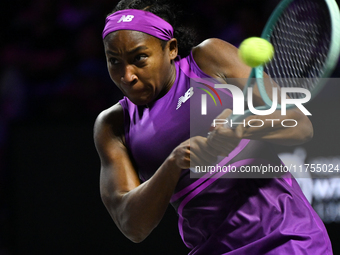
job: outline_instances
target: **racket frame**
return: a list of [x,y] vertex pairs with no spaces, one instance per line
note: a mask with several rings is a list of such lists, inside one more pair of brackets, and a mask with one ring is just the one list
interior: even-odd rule
[[[337,4],[334,0],[324,0],[328,7],[332,27],[331,30],[330,47],[325,62],[323,74],[321,78],[325,78],[330,76],[336,65],[339,57],[340,51],[340,13],[339,8]],[[266,105],[256,107],[256,109],[261,110],[265,110],[270,108],[272,104],[272,101],[268,95],[264,84],[264,80],[263,75],[264,69],[263,64],[259,66],[252,69],[246,85],[245,86],[243,91],[245,96],[245,100],[247,100],[247,92],[249,87],[254,86],[256,82],[262,99]],[[281,15],[285,10],[294,0],[282,0],[272,13],[268,20],[262,33],[260,37],[270,42],[270,39],[273,28],[277,22]],[[253,114],[248,110],[242,115],[231,115],[228,119],[228,124],[230,128],[230,121],[237,122],[243,121],[247,117]],[[326,83],[325,79],[320,79],[320,80],[316,87],[311,92],[311,100],[319,93]],[[295,105],[286,105],[287,109],[295,107]],[[281,105],[277,104],[277,110],[281,109]],[[236,128],[233,124],[232,128]]]

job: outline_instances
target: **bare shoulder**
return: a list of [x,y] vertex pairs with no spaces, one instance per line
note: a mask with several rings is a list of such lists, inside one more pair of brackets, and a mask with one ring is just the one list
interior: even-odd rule
[[95,141],[99,139],[105,133],[106,135],[110,135],[111,138],[115,138],[121,140],[123,143],[124,133],[124,119],[123,110],[122,106],[118,103],[111,107],[101,112],[96,119],[94,126],[94,137]]
[[211,38],[205,40],[194,48],[194,56],[199,58],[203,57],[207,57],[216,58],[217,60],[221,58],[221,54],[230,54],[237,55],[237,48],[231,44],[227,42],[217,38]]
[[195,61],[202,71],[212,77],[217,78],[221,78],[225,80],[228,78],[244,78],[248,76],[251,69],[242,63],[238,56],[238,49],[231,44],[225,41],[216,38],[212,38],[204,41],[197,46],[193,50],[193,56]]

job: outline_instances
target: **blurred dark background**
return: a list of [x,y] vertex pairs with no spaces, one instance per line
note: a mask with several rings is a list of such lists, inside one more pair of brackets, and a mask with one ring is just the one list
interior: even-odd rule
[[[141,244],[133,244],[122,235],[114,224],[101,201],[99,193],[99,160],[92,139],[93,124],[98,113],[116,103],[123,95],[110,80],[107,71],[101,36],[105,18],[118,1],[110,0],[2,0],[0,6],[0,108],[0,255],[35,254],[184,254],[188,251],[181,242],[177,228],[177,216],[170,206],[160,226]],[[210,37],[218,37],[238,46],[241,41],[250,36],[259,36],[268,17],[279,1],[275,0],[189,0],[181,3],[189,12],[187,23],[194,26],[198,34],[198,42]],[[326,88],[321,96],[307,107],[312,113],[316,133],[314,139],[304,146],[310,157],[340,155],[338,133],[340,122],[336,114],[339,110],[339,89],[336,85]],[[340,254],[337,218],[326,224],[333,243],[334,254]],[[339,66],[332,76],[340,77]],[[278,151],[293,150],[278,147]]]

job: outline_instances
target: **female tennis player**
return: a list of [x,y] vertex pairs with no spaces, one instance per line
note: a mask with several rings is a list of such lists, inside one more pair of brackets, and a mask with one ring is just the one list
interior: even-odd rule
[[[285,128],[279,125],[272,127],[270,122],[259,128],[251,128],[240,125],[234,130],[218,125],[206,139],[207,127],[193,136],[190,132],[190,107],[195,97],[191,92],[190,76],[213,79],[221,83],[227,83],[228,79],[249,77],[250,68],[241,63],[237,55],[237,49],[226,42],[216,39],[209,39],[194,47],[190,43],[191,37],[176,19],[176,12],[167,1],[147,0],[122,0],[107,18],[103,34],[103,39],[109,74],[112,80],[125,96],[122,100],[99,115],[94,126],[94,139],[101,161],[100,189],[103,202],[115,223],[124,235],[134,242],[142,242],[159,223],[170,202],[179,216],[178,225],[180,234],[185,245],[191,249],[190,254],[200,255],[243,254],[261,255],[278,254],[332,254],[331,244],[323,223],[307,201],[296,181],[288,175],[275,178],[225,178],[228,173],[216,173],[213,178],[190,178],[190,163],[199,166],[207,166],[217,159],[238,169],[244,166],[262,165],[281,166],[281,162],[269,144],[297,145],[307,141],[313,136],[313,128],[308,118],[296,109],[288,110],[286,116],[281,116],[280,112],[275,112],[270,116],[252,116],[247,118],[265,119],[295,119],[299,124],[293,128]],[[232,96],[225,95],[228,102],[222,106],[227,110],[211,107],[210,115],[220,119],[228,117],[231,112]],[[261,98],[255,93],[255,103],[261,106]],[[236,85],[242,88],[242,83]]]

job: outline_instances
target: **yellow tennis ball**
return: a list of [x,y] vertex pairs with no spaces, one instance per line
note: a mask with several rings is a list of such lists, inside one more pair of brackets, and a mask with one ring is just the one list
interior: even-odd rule
[[268,41],[262,38],[258,37],[251,37],[246,39],[241,43],[241,44],[238,52],[239,56],[244,63],[251,67],[256,67],[264,64],[268,62],[273,58],[274,54],[274,48],[272,44]]

